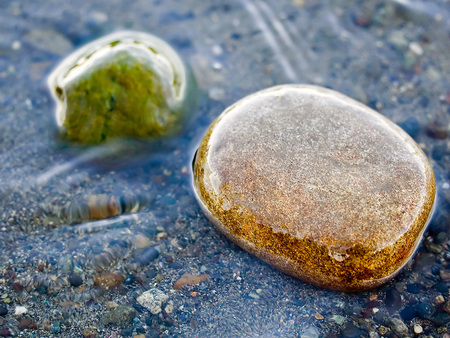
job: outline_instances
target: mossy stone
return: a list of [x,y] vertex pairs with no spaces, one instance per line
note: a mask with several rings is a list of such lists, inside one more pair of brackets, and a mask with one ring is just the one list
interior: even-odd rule
[[128,31],[108,35],[81,48],[65,59],[49,76],[49,87],[57,103],[57,121],[67,139],[73,142],[85,144],[93,144],[117,137],[131,137],[138,138],[161,137],[173,134],[181,126],[186,110],[187,75],[182,61],[171,47],[163,41],[149,34]]
[[285,85],[267,89],[248,96],[225,110],[210,126],[197,151],[193,169],[195,194],[205,214],[220,231],[237,244],[283,272],[322,287],[347,291],[365,290],[381,285],[396,275],[413,254],[417,247],[431,215],[435,197],[435,181],[433,171],[425,155],[411,137],[393,122],[362,104],[334,91],[319,87],[304,85]]

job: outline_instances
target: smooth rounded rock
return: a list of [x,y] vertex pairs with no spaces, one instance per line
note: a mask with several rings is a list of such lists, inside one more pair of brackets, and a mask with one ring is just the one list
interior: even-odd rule
[[98,143],[116,137],[133,137],[140,138],[168,136],[179,129],[186,111],[188,78],[184,65],[177,53],[166,43],[153,35],[132,31],[123,31],[114,33],[89,43],[68,56],[49,76],[48,83],[51,92],[57,104],[56,119],[68,141],[85,144]]
[[193,165],[195,194],[205,214],[216,227],[231,240],[281,271],[319,286],[346,291],[364,290],[381,285],[397,274],[416,250],[431,215],[435,196],[435,183],[433,171],[426,157],[411,137],[393,122],[360,103],[332,90],[308,85],[285,85],[267,89],[246,97],[225,110],[210,126],[199,147]]

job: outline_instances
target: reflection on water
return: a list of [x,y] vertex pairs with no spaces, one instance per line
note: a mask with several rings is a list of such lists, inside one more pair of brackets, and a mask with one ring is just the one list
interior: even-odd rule
[[[446,2],[404,1],[373,2],[301,0],[272,2],[260,0],[235,0],[225,3],[185,1],[119,2],[113,5],[106,1],[65,3],[55,8],[53,1],[42,0],[27,4],[8,2],[0,4],[0,243],[1,250],[0,309],[8,312],[0,318],[0,333],[25,331],[36,336],[88,336],[89,331],[101,336],[147,334],[151,336],[277,336],[304,335],[309,337],[405,335],[406,331],[393,317],[401,321],[411,336],[418,324],[426,335],[439,336],[449,329],[448,300],[449,267],[448,231],[450,203],[450,129],[449,36],[450,8]],[[315,288],[278,272],[243,251],[218,234],[201,213],[191,191],[191,163],[193,154],[208,125],[224,108],[249,93],[272,85],[296,81],[331,87],[369,105],[400,124],[417,141],[430,158],[437,177],[438,203],[427,237],[414,262],[385,287],[362,294],[343,294]],[[123,27],[150,32],[171,43],[191,68],[201,92],[193,119],[177,137],[163,142],[117,142],[91,148],[77,148],[59,141],[50,98],[44,86],[47,73],[64,57],[60,53]],[[116,305],[133,306],[138,314],[124,327],[100,322]],[[148,290],[159,290],[167,296],[155,315],[135,300]],[[185,274],[210,277],[176,291],[173,286]],[[15,316],[15,310],[26,307],[27,313]]]

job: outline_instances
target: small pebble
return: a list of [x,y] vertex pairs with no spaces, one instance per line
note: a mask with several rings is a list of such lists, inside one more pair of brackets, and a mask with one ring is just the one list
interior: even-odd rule
[[417,55],[421,56],[423,54],[423,50],[420,44],[416,42],[411,42],[409,45],[409,49],[414,53]]
[[21,42],[17,40],[16,40],[12,43],[11,48],[16,51],[20,49],[21,47]]
[[416,310],[414,306],[408,305],[410,306],[406,306],[403,310],[400,311],[400,315],[404,321],[409,321],[416,317]]
[[133,307],[127,306],[122,305],[107,313],[101,318],[101,322],[104,326],[109,324],[120,327],[126,327],[132,322],[133,318],[137,315],[137,311]]
[[319,338],[320,336],[320,334],[319,329],[313,326],[309,326],[304,329],[300,335],[300,338]]
[[381,326],[378,328],[378,332],[382,335],[386,335],[389,331],[389,329],[388,328],[384,326]]
[[194,275],[187,273],[185,273],[176,281],[174,285],[174,289],[180,289],[184,286],[186,285],[199,284],[200,282],[205,280],[209,278],[209,274],[198,275]]
[[408,284],[407,287],[407,291],[414,294],[419,294],[421,290],[421,286],[419,284],[415,283],[413,284]]
[[163,292],[157,289],[152,289],[147,291],[142,294],[137,298],[137,302],[142,306],[148,309],[149,309],[152,314],[157,314],[161,312],[162,310],[161,306],[163,302],[167,301],[169,297]]
[[446,128],[439,123],[437,122],[432,122],[428,127],[426,131],[428,136],[435,139],[439,139],[443,140],[447,138],[448,134],[448,132]]
[[168,234],[165,232],[159,232],[156,236],[156,240],[159,241],[163,240],[167,238],[168,238]]
[[144,272],[146,277],[149,279],[152,279],[156,277],[158,273],[157,272],[155,269],[149,269]]
[[415,324],[414,327],[414,333],[419,334],[421,334],[423,331],[423,329],[421,325],[419,324]]
[[[257,294],[252,292],[248,294],[249,297],[253,299],[260,299],[260,296]],[[317,320],[317,317],[316,318]]]
[[450,301],[447,301],[444,306],[443,309],[448,313],[450,313]]
[[434,307],[431,303],[427,302],[420,302],[416,307],[416,311],[419,316],[424,319],[429,319],[431,318],[435,311]]
[[92,327],[90,326],[88,327],[83,329],[82,334],[84,338],[97,338],[98,336],[98,332],[96,327]]
[[354,324],[350,323],[351,324],[347,324],[345,328],[341,331],[341,336],[347,338],[357,338],[361,337],[362,334],[363,336],[363,332],[357,327]]
[[446,282],[450,282],[450,271],[446,270],[441,270],[440,272],[440,276],[442,280],[442,281]]
[[124,280],[124,278],[114,273],[103,273],[94,277],[94,285],[98,288],[106,290],[111,290],[119,288],[122,284]]
[[108,20],[108,16],[106,13],[97,11],[92,11],[94,12],[90,12],[87,16],[86,22],[86,26],[87,26],[92,29],[100,29],[101,26]]
[[83,280],[81,276],[75,273],[73,273],[69,275],[68,280],[72,287],[78,287],[82,285],[83,284]]
[[395,318],[391,318],[391,322],[393,330],[397,333],[404,336],[405,335],[408,333],[408,328],[402,320],[394,317]]
[[439,296],[436,296],[434,300],[434,304],[439,305],[444,304],[445,302],[445,300],[443,296],[441,295],[437,295]]
[[115,309],[119,306],[116,302],[112,301],[109,301],[105,303],[105,307],[109,310],[111,310]]
[[443,325],[447,325],[450,321],[450,315],[446,312],[438,312],[434,314],[431,319],[433,321],[437,324],[442,326]]
[[28,328],[32,323],[33,322],[31,318],[23,318],[19,321],[18,326],[20,330],[24,330]]
[[12,336],[12,335],[11,331],[7,328],[3,327],[4,328],[0,328],[0,335],[3,337],[8,337]]
[[174,261],[174,262],[169,263],[169,267],[173,269],[181,269],[185,266],[179,262]]
[[320,313],[316,312],[314,316],[317,320],[323,320],[324,318]]
[[449,290],[448,286],[446,282],[440,282],[436,284],[436,287],[438,291],[444,294],[447,294]]
[[140,249],[146,248],[150,246],[151,244],[151,243],[150,239],[146,236],[142,234],[138,234],[135,239],[136,243],[136,247]]
[[16,306],[14,315],[20,315],[24,314],[28,312],[27,308],[23,306]]
[[123,284],[126,285],[132,285],[134,282],[135,284],[136,278],[135,274],[131,273],[131,275],[130,273],[124,281]]
[[438,267],[434,265],[431,267],[431,271],[433,275],[438,275],[440,274],[440,270],[439,267]]
[[345,317],[338,315],[333,315],[332,318],[336,323],[337,324],[342,326],[345,321]]
[[223,100],[225,96],[225,92],[224,89],[215,87],[214,87],[210,89],[208,93],[210,99],[217,101]]
[[23,285],[22,287],[21,283],[17,282],[15,282],[11,284],[11,286],[14,290],[18,292],[22,292],[23,290]]
[[90,195],[87,201],[87,205],[89,213],[89,218],[92,220],[98,220],[105,219],[117,216],[120,214],[120,206],[118,202],[115,197],[111,197],[105,194],[100,194],[96,195]]
[[167,314],[171,314],[174,310],[174,304],[172,300],[170,300],[169,302],[168,300],[166,307],[165,306],[164,310]]
[[4,317],[8,314],[8,310],[6,306],[2,305],[0,305],[0,316]]
[[60,326],[55,324],[56,325],[52,325],[51,330],[51,331],[53,334],[57,334],[61,332],[61,328]]
[[144,266],[148,265],[149,264],[154,260],[159,257],[160,253],[160,250],[158,246],[154,246],[148,248],[143,251],[140,251],[136,252],[137,258],[136,256],[136,261],[140,264]]

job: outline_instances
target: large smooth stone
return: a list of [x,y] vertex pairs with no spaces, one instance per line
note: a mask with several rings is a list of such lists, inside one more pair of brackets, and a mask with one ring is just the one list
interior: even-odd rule
[[363,290],[378,286],[395,276],[411,257],[416,249],[430,217],[435,196],[435,183],[433,171],[425,155],[411,137],[393,122],[360,103],[332,90],[309,85],[285,85],[267,89],[244,98],[227,109],[213,122],[203,139],[194,160],[194,184],[196,196],[205,214],[218,229],[235,243],[283,272],[322,287],[347,291]]
[[174,50],[165,42],[153,35],[134,31],[124,31],[111,34],[87,44],[70,55],[49,75],[48,84],[51,92],[57,104],[56,119],[66,139],[73,142],[85,144],[99,143],[116,137],[155,138],[171,135],[180,128],[187,109],[187,93],[188,77],[183,62]]

